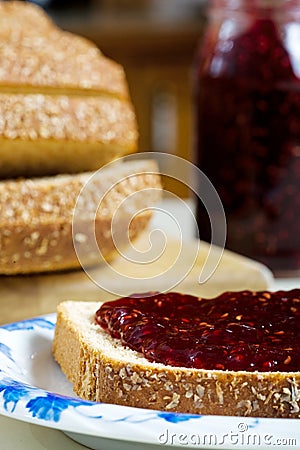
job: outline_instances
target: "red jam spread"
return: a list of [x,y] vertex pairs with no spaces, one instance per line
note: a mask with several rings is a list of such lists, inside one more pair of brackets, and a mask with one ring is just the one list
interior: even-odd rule
[[[296,21],[290,23],[278,13],[282,23],[278,24],[271,18],[255,16],[255,10],[252,17],[247,16],[239,26],[233,22],[225,22],[219,31],[210,26],[206,40],[199,53],[199,63],[196,76],[197,91],[195,100],[197,113],[196,132],[198,163],[201,170],[207,175],[218,191],[226,213],[228,228],[227,246],[231,249],[255,258],[267,264],[276,272],[286,272],[300,269],[300,146],[300,49],[297,42],[300,29],[300,23]],[[210,241],[210,223],[200,201],[197,217],[201,239]],[[236,31],[233,36],[224,38],[221,33],[230,26]],[[249,27],[242,26],[245,21]]]
[[115,338],[120,339],[123,345],[143,354],[149,361],[162,363],[166,365],[200,369],[262,371],[300,371],[300,289],[289,291],[279,291],[275,293],[243,291],[239,292],[227,292],[213,299],[206,299],[180,293],[148,293],[143,296],[135,295],[104,303],[95,315],[95,321]]

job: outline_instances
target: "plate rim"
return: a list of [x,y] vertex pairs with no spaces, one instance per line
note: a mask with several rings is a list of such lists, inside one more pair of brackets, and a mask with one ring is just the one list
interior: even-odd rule
[[[267,418],[232,416],[200,415],[170,412],[104,403],[98,403],[80,399],[74,392],[74,397],[56,393],[51,390],[43,389],[23,381],[17,376],[13,378],[0,365],[0,414],[13,419],[58,430],[69,433],[76,433],[82,436],[97,438],[108,438],[122,441],[161,446],[160,442],[150,432],[150,437],[140,435],[136,438],[132,435],[136,428],[140,426],[142,422],[156,421],[156,425],[161,425],[156,429],[161,431],[163,426],[174,430],[177,425],[181,430],[184,423],[186,430],[194,431],[193,420],[199,420],[206,425],[213,425],[217,429],[218,424],[225,423],[237,426],[242,423],[248,428],[273,428],[283,424],[286,429],[289,423],[292,429],[296,419]],[[6,409],[2,383],[4,379],[12,383],[11,391],[12,397],[21,386],[29,387],[29,393],[26,397],[27,406],[32,399],[47,398],[48,394],[53,400],[61,401],[67,405],[57,421],[50,418],[43,419],[38,415],[34,417],[28,413],[24,413],[24,404],[10,411]],[[118,413],[122,416],[118,423],[126,423],[127,418],[133,417],[132,421],[128,420],[129,428],[125,434],[123,428],[118,436],[105,432],[103,427],[86,426],[85,422],[82,429],[78,429],[78,421],[72,424],[73,410],[68,408],[73,405],[74,409],[80,407],[95,410],[101,416],[110,411]],[[41,329],[36,326],[37,321],[45,320],[53,325],[52,329],[43,329],[49,337],[53,337],[56,320],[56,313],[50,313],[14,322],[0,326],[0,359],[10,359],[1,353],[1,347],[2,341],[1,332],[5,331],[9,333],[26,332],[26,336],[36,335]],[[293,448],[300,449],[300,428],[296,437],[297,443]],[[198,447],[194,445],[184,445],[185,448],[212,448],[211,445]],[[87,420],[100,418],[97,416],[87,416],[82,413]],[[235,444],[232,448],[239,450],[246,448]],[[21,328],[26,324],[31,324],[31,329]],[[57,364],[54,359],[51,353],[53,364]],[[249,449],[257,447],[246,446]],[[21,397],[17,403],[23,401]],[[40,398],[34,395],[39,394]]]

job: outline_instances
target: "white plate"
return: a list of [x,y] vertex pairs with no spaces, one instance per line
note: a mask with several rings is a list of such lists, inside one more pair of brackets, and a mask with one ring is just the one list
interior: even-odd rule
[[0,328],[0,414],[27,422],[61,430],[73,439],[94,449],[116,450],[143,449],[148,450],[160,447],[175,449],[192,448],[233,450],[282,448],[293,449],[300,449],[300,422],[296,419],[266,419],[234,417],[206,416],[171,413],[83,401],[74,395],[72,388],[52,358],[51,349],[56,317],[53,314],[7,325]]

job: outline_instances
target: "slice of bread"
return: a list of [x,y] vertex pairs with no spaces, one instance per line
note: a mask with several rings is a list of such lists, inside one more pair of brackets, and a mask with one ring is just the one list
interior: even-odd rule
[[124,70],[121,66],[103,55],[96,45],[86,39],[59,29],[45,13],[42,9],[28,2],[0,2],[0,178],[43,176],[61,173],[75,173],[95,170],[113,159],[137,150],[138,133],[134,109],[129,96],[128,86]]
[[134,110],[130,102],[103,95],[95,96],[67,96],[62,93],[60,95],[0,93],[0,177],[4,178],[22,176],[26,177],[51,175],[61,173],[75,173],[95,170],[114,159],[136,151],[136,126]]
[[53,346],[53,355],[74,387],[74,391],[81,397],[89,400],[138,407],[197,414],[229,415],[263,417],[279,417],[300,418],[300,372],[257,372],[192,369],[168,366],[158,363],[150,362],[137,352],[122,346],[119,340],[113,338],[99,326],[94,323],[94,314],[102,304],[95,302],[78,302],[66,301],[58,306],[57,321]]
[[124,69],[121,65],[106,57],[94,43],[85,38],[63,30],[56,26],[50,17],[45,13],[43,9],[32,3],[20,1],[10,1],[8,2],[0,2],[0,91],[5,91],[22,93],[35,92],[46,94],[95,95],[100,93],[126,99],[129,95]]
[[[87,265],[98,264],[102,260],[112,258],[116,252],[116,235],[120,236],[118,244],[125,247],[129,240],[138,237],[148,224],[152,214],[151,207],[160,200],[160,179],[156,163],[150,160],[113,163],[96,173],[84,173],[72,175],[61,175],[32,179],[0,181],[0,274],[8,274],[33,273],[76,268],[80,268],[82,264]],[[74,241],[72,235],[73,217],[78,196],[87,182],[89,186],[80,197],[81,203],[74,231]],[[101,254],[95,253],[94,232]],[[120,212],[113,227],[112,222],[116,210]],[[74,242],[81,256],[80,262],[74,249]]]

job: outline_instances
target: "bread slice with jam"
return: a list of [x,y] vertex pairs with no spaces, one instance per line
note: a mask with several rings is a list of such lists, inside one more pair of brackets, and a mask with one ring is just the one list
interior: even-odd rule
[[[183,310],[176,307],[176,297],[193,297],[175,293],[151,295],[149,299],[157,303],[171,295],[172,304],[168,317],[148,314],[140,310],[139,303],[146,296],[139,298],[135,296],[104,303],[67,301],[60,304],[57,311],[57,321],[53,346],[54,357],[80,397],[92,401],[177,412],[199,414],[300,418],[300,369],[294,367],[300,355],[297,346],[292,346],[292,340],[296,342],[300,327],[300,290],[285,292],[254,292],[246,291],[225,293],[214,299],[194,298],[201,308],[190,317],[192,321],[198,316],[197,332],[201,331],[200,345],[202,352],[193,368],[191,340],[187,339],[184,365],[176,365],[176,353],[169,352],[171,339],[184,342],[183,330],[189,327],[184,317],[174,318],[174,310]],[[171,338],[165,329],[152,335],[149,330],[153,323],[161,323],[168,321],[178,324],[178,319],[183,325]],[[266,325],[259,318],[257,323],[250,318],[249,311],[261,309],[261,317],[266,317],[270,308],[274,308],[274,316],[269,317],[269,330],[265,333]],[[236,304],[245,305],[245,310],[236,311]],[[206,321],[200,316],[202,305],[206,314]],[[223,340],[226,333],[230,336],[237,331],[230,340]],[[141,338],[149,332],[148,343]],[[135,350],[135,343],[141,347],[142,351]],[[258,342],[253,338],[257,332]],[[217,343],[220,336],[223,344]],[[228,313],[223,312],[227,304]],[[165,353],[158,351],[165,347]],[[234,358],[240,349],[240,356]],[[175,356],[171,362],[170,354]],[[248,322],[250,329],[245,328]]]

